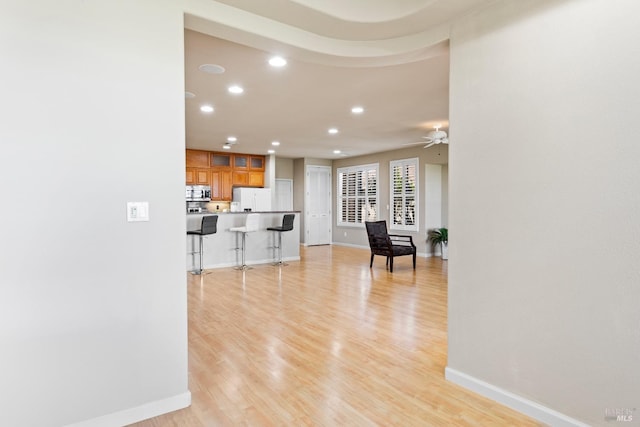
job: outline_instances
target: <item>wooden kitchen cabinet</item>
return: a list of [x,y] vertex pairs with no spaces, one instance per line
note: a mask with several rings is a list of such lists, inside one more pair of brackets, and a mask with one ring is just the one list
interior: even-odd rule
[[232,167],[233,155],[229,153],[224,153],[212,152],[210,158],[210,167],[218,169],[226,169],[230,170]]
[[209,169],[203,168],[198,168],[186,167],[186,185],[210,185],[210,176]]
[[233,172],[233,185],[236,186],[248,186],[249,184],[249,171],[235,170]]
[[265,168],[265,156],[259,156],[251,155],[249,158],[249,169],[255,171],[260,171],[264,172]]
[[264,172],[242,171],[234,170],[233,175],[233,185],[237,186],[264,187]]
[[235,154],[234,157],[234,163],[233,161],[234,166],[234,170],[248,170],[249,168],[249,160],[250,156],[249,155],[239,154]]
[[249,173],[248,184],[249,186],[258,187],[263,187],[264,185],[264,172],[256,172],[250,171]]
[[232,201],[232,186],[264,187],[265,182],[264,173],[266,157],[261,155],[195,150],[186,149],[186,185],[207,185],[211,187],[211,200],[226,201]]
[[265,156],[240,154],[234,154],[234,170],[243,170],[264,171],[265,167]]
[[231,201],[232,197],[232,171],[217,170],[219,171],[211,171],[211,188],[212,192],[211,196],[212,200]]
[[209,151],[196,150],[186,149],[186,168],[209,168]]

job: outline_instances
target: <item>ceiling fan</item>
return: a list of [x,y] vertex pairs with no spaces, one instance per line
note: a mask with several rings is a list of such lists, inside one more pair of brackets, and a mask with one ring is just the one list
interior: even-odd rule
[[229,149],[233,146],[237,144],[237,141],[235,139],[231,139],[224,143],[223,148],[228,149]]
[[[431,131],[426,136],[422,137],[427,140],[427,144],[423,148],[428,148],[434,145],[441,144],[448,144],[449,140],[448,141],[447,133],[438,129],[442,126],[439,125],[434,127],[435,130]],[[420,141],[418,142],[408,143],[404,145],[407,145],[421,144],[425,142]]]

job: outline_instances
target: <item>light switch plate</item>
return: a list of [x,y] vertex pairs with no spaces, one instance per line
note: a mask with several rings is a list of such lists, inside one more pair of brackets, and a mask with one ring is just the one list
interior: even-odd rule
[[127,220],[130,222],[149,221],[149,202],[127,202]]

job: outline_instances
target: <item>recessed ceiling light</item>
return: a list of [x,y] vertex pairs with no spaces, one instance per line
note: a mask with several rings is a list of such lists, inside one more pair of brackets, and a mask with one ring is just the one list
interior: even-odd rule
[[356,114],[360,114],[364,112],[364,108],[360,106],[354,106],[351,110],[352,113]]
[[336,154],[340,154],[341,152],[341,150],[333,150],[333,153]]
[[244,90],[241,86],[235,85],[228,87],[228,91],[231,93],[236,94],[240,94],[244,92]]
[[194,93],[187,91],[185,91],[185,99],[190,99],[195,97],[196,95]]
[[271,149],[270,149],[266,152],[269,154],[274,154],[275,152],[275,150]]
[[215,64],[202,64],[197,68],[201,71],[211,74],[221,74],[225,72],[225,68],[219,65]]
[[228,142],[235,142],[237,141],[237,137],[233,136],[229,136],[227,139]]
[[282,67],[286,65],[288,63],[287,62],[283,57],[277,56],[275,56],[269,59],[269,64],[274,67]]
[[279,146],[280,144],[280,142],[278,141],[273,141],[270,143],[274,146]]
[[328,131],[329,134],[336,134],[338,133],[338,129],[334,128],[330,128]]
[[205,113],[210,113],[214,111],[214,107],[210,105],[202,105],[200,108],[201,111]]
[[224,146],[223,144],[223,149],[227,149],[227,150],[231,148],[230,145],[225,144]]

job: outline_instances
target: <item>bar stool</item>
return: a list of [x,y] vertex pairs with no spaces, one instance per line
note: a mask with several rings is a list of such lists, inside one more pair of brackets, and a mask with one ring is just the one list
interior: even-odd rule
[[250,232],[254,232],[258,230],[259,226],[259,214],[253,213],[255,214],[247,214],[245,225],[240,227],[233,227],[229,229],[231,231],[243,234],[242,235],[242,244],[241,248],[236,247],[235,249],[236,251],[240,249],[242,250],[242,265],[233,268],[241,270],[247,270],[252,268],[247,266],[245,261],[246,257],[246,234]]
[[295,217],[295,214],[285,214],[283,217],[282,226],[268,227],[267,230],[277,232],[278,240],[278,245],[273,247],[278,249],[278,261],[273,263],[273,265],[288,265],[282,261],[282,233],[293,230],[293,226]]
[[192,271],[192,274],[196,275],[200,275],[202,273],[203,259],[203,240],[204,236],[217,233],[217,227],[218,215],[207,215],[202,217],[201,228],[198,230],[188,230],[187,235],[199,236],[199,269]]

